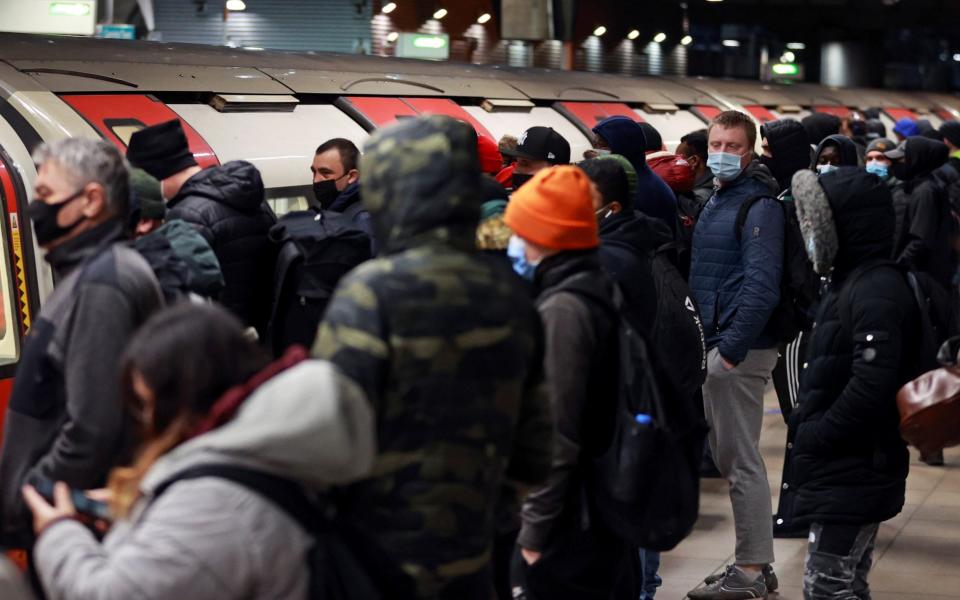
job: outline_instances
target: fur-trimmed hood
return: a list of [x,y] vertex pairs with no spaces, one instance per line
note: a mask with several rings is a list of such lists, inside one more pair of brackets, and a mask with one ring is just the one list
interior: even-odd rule
[[888,186],[876,176],[856,167],[841,167],[835,171],[819,176],[810,171],[801,171],[793,176],[792,189],[800,225],[814,269],[822,275],[832,274],[834,278],[843,277],[858,264],[870,259],[885,259],[891,256],[895,221],[891,194]]

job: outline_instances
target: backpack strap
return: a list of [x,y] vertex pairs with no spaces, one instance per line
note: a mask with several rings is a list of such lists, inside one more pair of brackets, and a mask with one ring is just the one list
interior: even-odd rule
[[176,482],[206,477],[220,478],[240,485],[269,501],[288,515],[309,533],[317,532],[321,521],[321,509],[309,499],[301,486],[290,480],[255,469],[223,464],[209,464],[196,466],[183,471],[164,481],[154,489],[152,500],[153,503]]

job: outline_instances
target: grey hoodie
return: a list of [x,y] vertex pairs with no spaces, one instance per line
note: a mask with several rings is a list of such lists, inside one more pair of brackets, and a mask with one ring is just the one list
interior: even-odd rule
[[262,598],[300,600],[305,599],[309,575],[305,558],[312,542],[308,534],[277,505],[238,484],[211,476],[176,482],[153,504],[154,489],[177,474],[201,464],[237,465],[260,470],[299,482],[310,489],[352,481],[368,472],[374,456],[373,414],[361,390],[326,361],[306,361],[277,375],[262,386],[244,403],[235,419],[170,451],[149,470],[141,485],[143,497],[135,506],[128,521],[117,523],[101,545],[85,527],[74,521],[58,521],[42,533],[34,550],[39,576],[51,600],[98,600],[140,598],[155,600],[218,600]]

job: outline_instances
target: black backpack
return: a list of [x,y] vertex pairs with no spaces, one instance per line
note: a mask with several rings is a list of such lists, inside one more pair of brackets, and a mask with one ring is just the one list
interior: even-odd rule
[[671,385],[659,376],[645,336],[634,326],[620,289],[614,285],[614,299],[597,297],[593,291],[572,285],[564,288],[600,306],[610,314],[617,328],[618,384],[619,390],[611,443],[590,465],[588,479],[598,515],[611,531],[634,546],[656,551],[670,551],[691,532],[697,519],[699,506],[699,469],[706,431],[700,395],[679,398],[668,391]]
[[[812,326],[814,309],[819,297],[820,281],[809,260],[793,202],[785,201],[782,196],[776,200],[784,213],[784,222],[785,226],[782,276],[780,286],[780,299],[767,324],[765,330],[781,343],[788,343],[794,340],[800,332],[809,330]],[[742,240],[743,230],[750,208],[760,200],[770,196],[753,196],[744,201],[737,214],[735,228],[735,235],[738,242]]]
[[689,272],[692,253],[693,237],[695,228],[706,202],[699,199],[691,192],[689,193],[677,193],[678,219],[677,229],[678,253],[677,267],[685,279],[689,276]]
[[362,532],[337,519],[328,516],[326,507],[310,498],[302,487],[287,479],[258,470],[230,465],[209,464],[196,466],[179,473],[157,486],[150,502],[155,502],[170,486],[179,481],[208,477],[221,478],[240,485],[269,501],[282,510],[315,538],[307,559],[310,578],[307,600],[410,600],[414,599],[413,580],[404,574],[392,559],[388,557],[378,545]]
[[268,344],[276,356],[280,356],[290,346],[296,344],[310,347],[316,335],[320,321],[338,283],[345,274],[361,263],[371,258],[371,246],[369,236],[353,224],[348,216],[328,211],[319,212],[308,210],[288,213],[270,231],[270,239],[280,245],[275,274],[271,313],[268,329]]

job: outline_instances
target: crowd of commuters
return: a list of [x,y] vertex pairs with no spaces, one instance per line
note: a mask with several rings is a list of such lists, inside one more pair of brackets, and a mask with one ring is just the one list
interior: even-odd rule
[[[816,115],[757,124],[742,112],[726,111],[667,153],[656,129],[623,116],[605,119],[594,127],[594,148],[573,165],[569,143],[552,128],[535,126],[497,142],[446,116],[412,118],[376,132],[361,150],[344,138],[324,141],[310,163],[314,196],[307,210],[277,217],[266,202],[260,172],[244,160],[201,169],[177,119],[134,133],[125,157],[108,142],[72,138],[41,146],[33,155],[39,171],[28,215],[58,282],[27,336],[5,423],[0,469],[0,545],[29,551],[23,582],[10,564],[0,563],[3,597],[78,600],[117,598],[651,599],[657,594],[660,543],[646,548],[612,524],[599,508],[603,458],[616,443],[624,391],[644,372],[669,404],[693,403],[710,431],[692,444],[728,483],[735,526],[734,563],[688,592],[691,600],[763,599],[776,590],[774,535],[810,536],[803,595],[809,600],[870,598],[867,580],[878,525],[902,510],[909,459],[897,427],[896,391],[917,373],[920,313],[907,273],[924,273],[952,299],[956,294],[960,126],[898,121],[892,142],[879,121]],[[662,329],[670,314],[667,275],[700,333],[687,349],[702,377],[681,397]],[[772,379],[789,429],[780,505],[775,514],[760,444],[765,392]],[[817,281],[817,299],[804,307],[803,322],[785,338],[779,317],[800,271]],[[635,413],[626,418],[642,426],[658,415]]]

